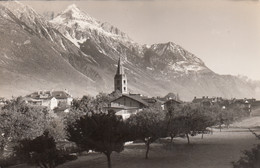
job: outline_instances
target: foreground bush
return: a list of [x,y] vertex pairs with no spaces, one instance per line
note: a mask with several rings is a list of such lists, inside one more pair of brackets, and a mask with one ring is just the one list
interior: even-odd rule
[[36,138],[32,140],[28,139],[25,139],[19,142],[19,145],[15,148],[15,152],[19,159],[28,164],[42,168],[53,168],[69,160],[73,160],[76,159],[75,156],[71,156],[67,154],[62,153],[62,151],[61,151],[56,148],[56,144],[54,138],[50,136],[48,132],[45,132],[43,135]]
[[244,151],[244,155],[236,162],[233,162],[233,167],[236,168],[260,168],[260,145],[257,145],[256,147],[250,150],[248,150]]

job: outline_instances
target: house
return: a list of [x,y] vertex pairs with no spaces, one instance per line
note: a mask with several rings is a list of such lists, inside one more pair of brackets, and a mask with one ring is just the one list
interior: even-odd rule
[[252,106],[255,106],[256,108],[257,103],[256,99],[252,98],[252,99],[243,98],[245,99],[233,99],[232,102],[234,104],[243,106],[245,110],[251,113],[252,109]]
[[26,97],[25,99],[26,103],[30,104],[31,105],[39,106],[43,106],[47,107],[52,110],[59,105],[58,104],[56,97],[55,99],[55,97],[45,98],[40,98]]
[[181,104],[181,102],[175,99],[170,99],[164,102],[164,109],[167,110],[168,110],[173,107],[173,108]]
[[195,96],[192,102],[195,103],[199,103],[204,106],[210,106],[216,104],[217,104],[224,109],[228,108],[232,108],[236,106],[240,106],[240,108],[242,108],[246,111],[250,113],[252,112],[253,106],[255,110],[257,106],[257,102],[256,99],[253,98],[249,99],[246,98],[242,99],[235,99],[237,98],[229,99],[224,99],[221,97],[215,97],[211,98],[203,96],[202,98],[196,98]]
[[69,92],[65,89],[65,91],[53,91],[52,90],[51,95],[57,99],[59,107],[60,106],[62,105],[60,104],[64,104],[66,106],[70,106],[72,104],[73,98]]
[[164,101],[159,100],[158,98],[152,97],[152,98],[141,96],[141,99],[146,102],[148,103],[149,107],[153,107],[160,108],[163,110],[164,110]]
[[135,114],[140,111],[149,106],[147,102],[141,99],[141,97],[139,96],[125,94],[121,96],[120,97],[115,99],[111,101],[109,106],[108,109],[108,110],[112,110],[114,111],[116,115],[121,115],[123,119],[125,119],[129,118],[131,114]]
[[5,105],[6,105],[7,100],[5,98],[1,97],[0,98],[0,107],[4,106]]
[[24,98],[26,102],[32,105],[44,106],[49,108],[52,110],[57,107],[60,106],[70,106],[71,104],[73,99],[71,95],[65,90],[66,91],[39,91],[28,95]]
[[221,97],[215,97],[209,98],[208,96],[204,96],[201,98],[194,97],[193,101],[191,102],[194,103],[199,103],[204,106],[210,106],[214,104],[221,104],[219,105],[223,104],[223,106],[227,105],[225,100]]

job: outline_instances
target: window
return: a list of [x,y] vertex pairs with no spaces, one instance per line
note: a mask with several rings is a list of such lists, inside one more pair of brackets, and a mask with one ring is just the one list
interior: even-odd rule
[[126,91],[126,87],[124,87],[124,91]]
[[123,83],[126,84],[126,80],[124,80]]

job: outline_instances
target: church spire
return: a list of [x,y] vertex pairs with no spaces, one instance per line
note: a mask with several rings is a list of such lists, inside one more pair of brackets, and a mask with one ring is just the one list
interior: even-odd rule
[[120,56],[118,61],[117,74],[120,75],[124,74],[124,69],[122,65],[121,58],[121,56]]

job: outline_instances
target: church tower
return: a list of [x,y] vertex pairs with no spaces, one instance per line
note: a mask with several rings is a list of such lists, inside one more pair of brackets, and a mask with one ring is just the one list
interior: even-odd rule
[[127,94],[128,93],[127,90],[127,78],[125,73],[124,72],[124,67],[123,67],[121,62],[121,58],[119,57],[118,65],[116,74],[114,78],[114,91],[118,90],[119,91],[123,94]]

